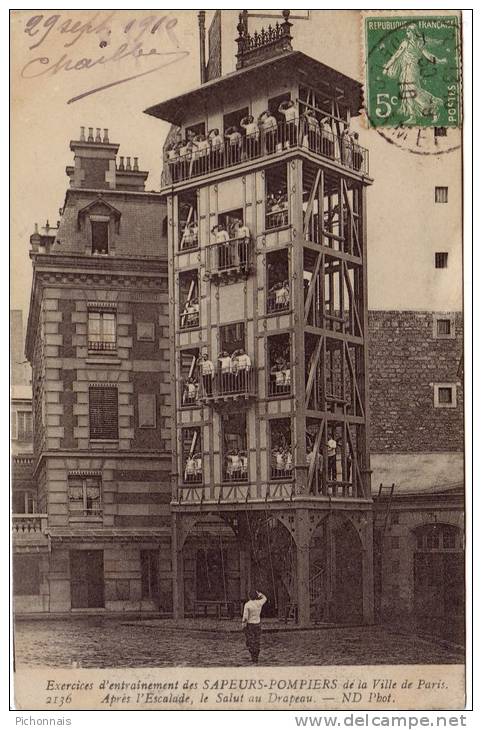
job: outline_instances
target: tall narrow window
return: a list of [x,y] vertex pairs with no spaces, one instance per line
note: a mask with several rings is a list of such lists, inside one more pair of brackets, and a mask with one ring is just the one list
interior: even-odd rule
[[436,252],[435,255],[435,268],[439,269],[448,267],[448,252]]
[[100,221],[91,219],[92,241],[92,254],[97,255],[107,255],[109,252],[109,221]]
[[201,446],[201,431],[199,427],[182,429],[181,435],[182,445],[181,443],[183,478],[183,482],[188,485],[194,483],[202,483],[203,479],[202,449]]
[[32,430],[32,413],[25,411],[17,411],[17,439],[20,441],[31,441],[33,437]]
[[245,413],[233,413],[222,417],[223,475],[224,481],[248,481],[247,425]]
[[447,203],[448,201],[448,187],[435,187],[435,202],[438,203]]
[[284,418],[280,419],[274,419],[270,421],[270,437],[271,459],[271,479],[290,479],[293,475],[293,463],[291,433],[291,422],[289,418]]
[[282,249],[266,254],[266,270],[267,288],[266,309],[269,314],[286,311],[290,306],[289,268],[288,253],[288,249]]
[[117,387],[113,386],[91,386],[89,389],[89,413],[90,439],[95,440],[118,440],[118,394]]
[[181,251],[198,248],[198,222],[197,199],[197,194],[196,190],[191,190],[179,194],[178,201],[178,220],[179,242],[179,248]]
[[288,209],[287,170],[286,164],[279,164],[267,168],[265,172],[265,181],[266,179],[265,191],[266,203],[265,201],[266,215],[265,226],[266,230],[274,229],[288,225],[289,216]]
[[101,516],[101,479],[100,475],[86,475],[69,475],[68,482],[69,515],[74,518],[94,516]]
[[180,317],[180,329],[186,329],[194,327],[199,327],[199,292],[198,273],[196,269],[190,271],[182,272],[179,277],[179,295]]
[[[198,403],[199,389],[199,348],[185,349],[180,352],[181,399],[180,403],[181,407],[193,407]],[[208,382],[212,382],[211,376],[207,375]]]
[[88,315],[88,349],[95,352],[104,351],[111,352],[116,350],[116,313],[112,311],[103,311],[89,310]]

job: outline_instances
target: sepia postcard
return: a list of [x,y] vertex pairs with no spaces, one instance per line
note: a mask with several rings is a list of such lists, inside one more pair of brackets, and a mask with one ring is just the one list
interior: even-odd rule
[[456,10],[65,10],[10,11],[12,152],[11,333],[13,705],[17,710],[352,710],[463,710],[466,705],[466,503],[464,481],[464,336],[462,247],[463,13]]

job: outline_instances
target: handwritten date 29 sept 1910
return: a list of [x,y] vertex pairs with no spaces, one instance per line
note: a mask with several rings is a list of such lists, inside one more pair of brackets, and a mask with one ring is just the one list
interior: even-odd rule
[[[85,71],[95,67],[118,63],[127,59],[157,58],[162,60],[153,67],[86,91],[68,100],[70,103],[119,84],[144,76],[183,59],[189,55],[189,51],[171,50],[160,51],[156,48],[145,48],[145,35],[153,36],[162,32],[164,36],[163,41],[174,47],[180,47],[173,28],[177,25],[177,18],[167,15],[162,17],[150,15],[139,18],[131,18],[120,26],[120,33],[123,40],[112,53],[78,57],[64,53],[58,59],[52,59],[46,55],[40,55],[30,59],[22,68],[21,73],[22,78],[31,79],[55,75],[62,71]],[[99,47],[104,49],[113,44],[112,22],[116,13],[112,12],[99,19],[99,13],[94,14],[90,19],[83,21],[70,18],[63,19],[61,14],[54,14],[47,17],[41,14],[32,16],[26,22],[24,31],[34,42],[28,47],[31,52],[45,45],[51,32],[66,36],[64,48],[71,48],[84,37],[94,34],[100,39]]]

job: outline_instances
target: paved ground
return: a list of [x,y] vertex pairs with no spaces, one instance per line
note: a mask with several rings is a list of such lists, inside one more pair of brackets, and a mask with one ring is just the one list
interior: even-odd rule
[[[17,666],[28,665],[95,667],[100,668],[182,666],[239,666],[249,664],[242,633],[221,622],[217,630],[208,623],[201,631],[188,623],[183,628],[175,626],[173,622],[152,621],[143,622],[110,620],[91,618],[79,620],[46,620],[18,621],[16,625],[15,644]],[[267,666],[300,665],[342,665],[431,663],[440,664],[463,663],[464,656],[461,648],[434,638],[421,637],[411,632],[378,626],[366,627],[322,628],[304,631],[264,631],[260,663]],[[198,620],[199,628],[203,620]]]

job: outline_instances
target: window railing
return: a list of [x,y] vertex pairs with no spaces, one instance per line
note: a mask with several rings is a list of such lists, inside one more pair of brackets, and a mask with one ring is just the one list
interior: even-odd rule
[[256,391],[256,371],[252,364],[249,370],[243,367],[235,369],[231,371],[224,371],[219,368],[215,368],[214,376],[208,375],[200,377],[200,387],[199,391],[200,399],[209,400],[219,398],[255,395]]
[[199,245],[197,236],[189,236],[181,238],[179,246],[179,250],[182,251],[196,249]]
[[276,290],[269,292],[267,296],[267,313],[271,314],[272,313],[281,312],[289,310],[290,302],[290,294],[288,289],[281,288]]
[[97,352],[102,351],[106,351],[110,352],[115,351],[117,346],[115,341],[106,341],[88,340],[88,350]]
[[[269,230],[287,226],[289,220],[287,207],[277,207],[266,213],[265,224],[265,229]],[[282,206],[287,205],[287,203]]]
[[244,237],[210,245],[207,249],[207,265],[206,270],[207,276],[214,276],[232,271],[237,272],[248,272],[251,261],[252,244],[249,237]]
[[224,460],[223,477],[223,481],[228,482],[239,482],[241,481],[248,482],[248,461],[246,455],[234,454],[227,454]]
[[234,143],[227,141],[215,146],[211,145],[206,149],[198,150],[195,145],[188,149],[183,147],[178,154],[170,152],[165,156],[162,180],[163,185],[173,184],[235,166],[243,162],[277,154],[291,148],[299,148],[308,150],[319,156],[333,161],[357,172],[368,174],[368,151],[353,141],[351,137],[335,134],[328,130],[322,129],[316,121],[310,125],[304,116],[287,123],[279,123],[272,129],[261,129],[251,135],[243,134],[240,140]]
[[197,327],[199,327],[199,309],[194,308],[198,305],[194,305],[194,307],[187,306],[180,314],[180,329],[187,329]]
[[202,464],[194,464],[190,465],[189,460],[184,469],[183,478],[184,484],[201,484],[203,481]]
[[293,467],[291,459],[291,452],[286,455],[282,456],[278,456],[274,458],[274,463],[272,463],[270,473],[271,471],[271,479],[276,480],[291,479],[293,476]]
[[288,395],[291,393],[291,372],[290,368],[285,368],[287,369],[280,370],[270,374],[270,377],[268,385],[268,393],[269,397],[274,397]]

